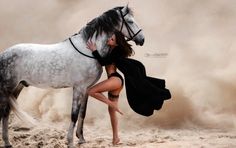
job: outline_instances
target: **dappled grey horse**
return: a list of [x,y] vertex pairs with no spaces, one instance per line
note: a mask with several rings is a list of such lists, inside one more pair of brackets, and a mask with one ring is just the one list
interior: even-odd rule
[[109,49],[106,44],[106,41],[112,34],[115,30],[119,30],[126,36],[127,40],[133,40],[138,45],[143,45],[144,41],[144,36],[141,30],[135,22],[132,12],[128,6],[123,7],[117,7],[109,10],[91,21],[76,34],[65,40],[59,43],[43,45],[41,44],[17,44],[7,49],[2,53],[0,55],[0,120],[2,120],[3,130],[3,138],[5,147],[11,147],[8,137],[8,122],[10,110],[20,113],[15,104],[16,99],[23,88],[29,86],[33,86],[41,88],[60,88],[73,87],[73,96],[71,116],[71,121],[67,137],[69,147],[73,147],[73,138],[74,128],[78,119],[76,135],[79,139],[79,143],[84,143],[85,141],[83,135],[83,124],[85,116],[88,96],[86,92],[88,87],[96,83],[101,76],[102,72],[102,67],[92,55],[90,50],[86,49],[86,43],[89,38],[97,44],[97,49],[102,56],[104,56],[108,53]]

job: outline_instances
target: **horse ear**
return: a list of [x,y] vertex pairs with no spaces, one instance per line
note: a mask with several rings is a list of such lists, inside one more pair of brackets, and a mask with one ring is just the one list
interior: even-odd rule
[[128,9],[129,1],[126,6],[127,10]]
[[128,3],[124,8],[123,6],[122,13],[124,14],[128,13],[129,8],[128,7]]

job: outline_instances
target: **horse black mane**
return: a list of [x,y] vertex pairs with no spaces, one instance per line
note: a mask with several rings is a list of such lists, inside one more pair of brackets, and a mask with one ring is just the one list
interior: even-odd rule
[[[108,34],[115,31],[116,30],[116,26],[120,24],[118,23],[122,20],[121,19],[119,16],[119,12],[117,12],[117,10],[121,10],[125,7],[116,7],[114,8],[109,10],[105,12],[101,15],[99,17],[95,18],[91,21],[81,30],[83,34],[83,36],[86,41],[94,35],[94,33],[96,33],[96,37],[102,33],[103,32],[107,33]],[[128,11],[127,13],[133,14],[130,8],[128,8],[127,11]]]

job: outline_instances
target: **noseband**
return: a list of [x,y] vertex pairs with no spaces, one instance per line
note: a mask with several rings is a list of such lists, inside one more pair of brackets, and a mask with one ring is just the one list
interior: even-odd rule
[[139,34],[142,30],[143,29],[138,29],[140,30],[135,33],[134,32],[130,27],[127,22],[126,22],[124,17],[128,14],[129,13],[127,13],[123,15],[122,11],[120,10],[122,9],[119,9],[120,15],[121,13],[122,23],[120,31],[122,31],[124,24],[126,27],[130,38],[127,39],[127,41],[129,41],[133,39],[134,37],[138,35],[138,32]]

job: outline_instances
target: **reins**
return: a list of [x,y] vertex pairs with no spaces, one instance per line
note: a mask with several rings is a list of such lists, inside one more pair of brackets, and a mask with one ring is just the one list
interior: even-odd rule
[[88,55],[84,53],[79,50],[78,49],[73,43],[70,37],[69,40],[71,44],[74,48],[76,51],[85,56],[91,58],[95,59],[95,57]]

